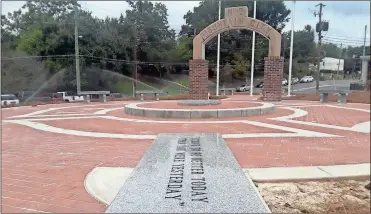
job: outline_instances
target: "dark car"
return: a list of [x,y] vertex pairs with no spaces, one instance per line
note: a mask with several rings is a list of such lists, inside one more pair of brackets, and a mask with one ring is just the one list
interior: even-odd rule
[[262,88],[264,86],[264,82],[262,81],[254,87],[258,88]]

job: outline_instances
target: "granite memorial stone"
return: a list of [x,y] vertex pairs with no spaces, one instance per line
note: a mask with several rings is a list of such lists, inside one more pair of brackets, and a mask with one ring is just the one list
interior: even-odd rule
[[112,203],[107,209],[106,213],[204,213],[208,212],[217,213],[267,213],[269,211],[253,185],[247,178],[221,136],[217,134],[160,134],[147,151],[140,162],[125,183]]

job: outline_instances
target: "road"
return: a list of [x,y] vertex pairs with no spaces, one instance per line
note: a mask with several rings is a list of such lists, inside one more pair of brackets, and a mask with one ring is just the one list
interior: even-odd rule
[[[350,83],[356,81],[354,80],[337,80],[335,81],[331,80],[328,80],[324,81],[320,81],[319,88],[320,86],[320,90],[349,90]],[[314,80],[313,82],[307,83],[300,83],[293,85],[292,85],[291,89],[292,93],[300,93],[309,94],[316,93],[316,83]],[[254,93],[260,93],[262,89],[258,88],[254,88]],[[259,84],[257,83],[261,81],[259,80],[254,80],[254,83]],[[288,86],[283,86],[287,91]]]
[[[320,81],[319,88],[320,86],[320,90],[335,90],[333,89],[340,90],[349,90],[350,83],[354,81],[355,80],[334,80],[336,81],[331,80],[327,80],[325,81]],[[291,89],[293,93],[316,93],[316,82],[314,81],[315,82],[305,83],[301,83],[294,85],[292,85]],[[283,87],[286,88],[287,88],[287,86]]]

